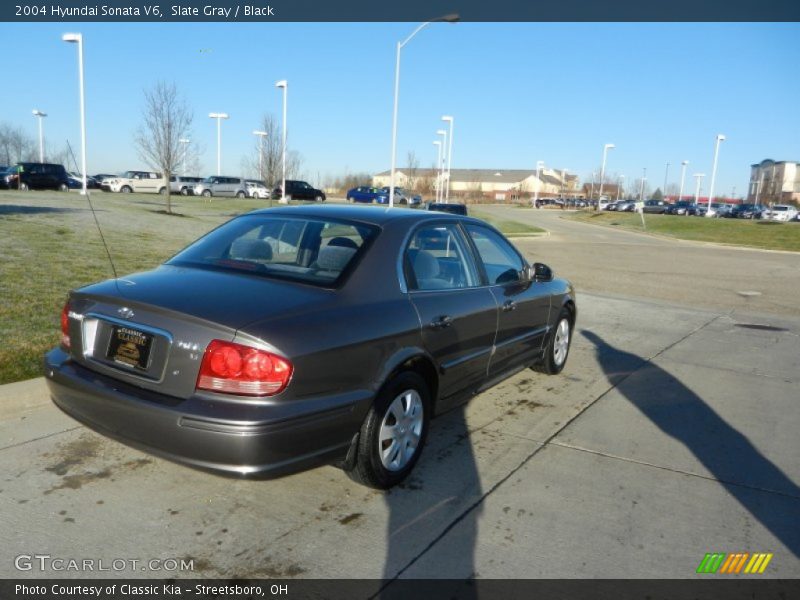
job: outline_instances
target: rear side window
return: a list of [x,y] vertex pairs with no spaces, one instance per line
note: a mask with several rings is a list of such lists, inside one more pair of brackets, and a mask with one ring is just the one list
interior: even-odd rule
[[230,221],[202,238],[170,260],[167,264],[241,272],[270,277],[293,280],[321,286],[335,285],[348,271],[378,232],[377,228],[360,224],[328,221],[323,219],[257,215],[248,215]]
[[507,240],[495,232],[487,228],[467,223],[466,229],[478,252],[487,274],[489,285],[495,285],[519,281],[521,272],[525,266],[523,261]]
[[478,279],[476,269],[469,257],[465,242],[455,224],[423,226],[414,234],[405,252],[404,260],[409,290],[442,290],[463,288],[476,286]]

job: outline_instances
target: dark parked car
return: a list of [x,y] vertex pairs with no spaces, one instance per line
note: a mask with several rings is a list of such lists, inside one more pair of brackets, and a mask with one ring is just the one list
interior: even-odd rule
[[668,206],[665,213],[671,215],[681,215],[685,216],[689,214],[689,210],[694,206],[693,202],[682,200]]
[[730,212],[730,216],[734,218],[753,219],[761,219],[764,214],[767,210],[766,206],[751,204],[742,204],[734,207]]
[[659,200],[651,199],[644,202],[643,208],[643,212],[647,213],[660,214],[664,214],[667,209],[669,205],[665,200]]
[[466,215],[468,214],[466,205],[458,203],[441,203],[429,202],[427,205],[427,210],[434,211],[444,212],[456,215]]
[[7,170],[4,176],[4,187],[11,189],[29,190],[38,189],[50,189],[64,191],[69,191],[69,177],[63,165],[59,164],[25,162],[21,162]]
[[475,218],[398,208],[387,211],[358,206],[306,206],[269,209],[240,215],[208,234],[156,269],[72,290],[61,316],[61,345],[46,354],[44,371],[53,401],[66,412],[99,431],[172,460],[220,473],[269,476],[332,461],[369,486],[386,489],[404,480],[418,459],[428,434],[429,419],[528,366],[552,375],[561,372],[567,359],[576,316],[574,288],[541,263],[529,264],[514,246],[492,227]]
[[368,203],[376,202],[380,196],[384,196],[386,202],[388,202],[388,193],[384,193],[381,189],[367,186],[361,186],[347,190],[346,199],[351,202]]
[[[69,182],[68,184],[70,189],[83,189],[83,179],[81,174],[76,172],[68,172],[68,176]],[[87,176],[87,189],[95,189],[99,187],[95,179],[91,176]]]
[[636,210],[636,206],[637,202],[634,200],[622,200],[615,203],[615,210],[619,212],[633,212]]
[[[286,200],[313,200],[319,202],[326,201],[326,194],[321,190],[314,188],[304,181],[294,180],[286,180]],[[272,199],[279,199],[282,195],[280,186],[274,188],[272,195]]]

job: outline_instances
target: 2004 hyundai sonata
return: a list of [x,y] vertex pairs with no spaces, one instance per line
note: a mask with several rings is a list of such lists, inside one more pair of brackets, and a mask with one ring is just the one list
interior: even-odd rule
[[566,362],[576,315],[573,287],[541,263],[529,264],[507,239],[482,220],[443,213],[350,206],[304,206],[261,210],[234,218],[202,238],[154,270],[90,285],[71,292],[61,315],[62,343],[45,356],[45,371],[51,395],[61,409],[100,432],[150,452],[192,466],[230,474],[271,476],[323,463],[336,463],[365,485],[386,489],[404,480],[420,457],[432,415],[441,413],[524,368],[533,367],[550,374],[560,373]]

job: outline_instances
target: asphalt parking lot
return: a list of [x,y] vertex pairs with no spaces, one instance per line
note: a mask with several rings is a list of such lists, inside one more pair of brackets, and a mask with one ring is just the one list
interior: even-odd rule
[[[325,467],[273,481],[230,480],[177,466],[110,441],[73,422],[49,403],[41,379],[0,388],[0,500],[5,518],[0,523],[0,577],[88,576],[81,572],[17,571],[14,558],[22,554],[85,559],[193,559],[195,570],[178,574],[130,569],[93,576],[314,577],[691,578],[706,552],[769,552],[775,555],[762,577],[800,577],[800,453],[797,391],[800,380],[800,319],[795,308],[800,286],[796,255],[750,251],[670,241],[559,220],[553,212],[491,208],[499,214],[510,211],[550,230],[551,235],[518,242],[528,255],[548,263],[577,284],[579,308],[578,328],[566,370],[557,378],[526,371],[433,422],[429,443],[412,478],[386,494],[359,487],[334,467]],[[771,269],[764,279],[747,278],[728,253],[749,265]],[[786,273],[781,283],[773,285],[775,271]]]

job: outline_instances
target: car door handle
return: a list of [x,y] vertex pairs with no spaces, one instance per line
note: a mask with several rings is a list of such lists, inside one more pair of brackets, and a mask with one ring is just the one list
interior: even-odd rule
[[502,306],[502,310],[505,312],[509,312],[514,310],[518,307],[517,306],[516,302],[512,300],[507,300]]
[[442,329],[449,328],[453,323],[453,318],[447,315],[436,318],[428,325],[434,329]]

